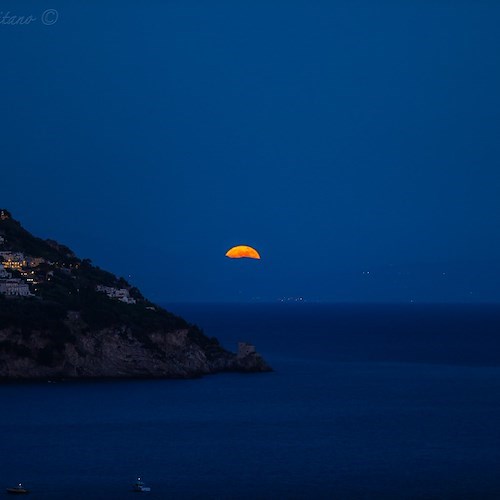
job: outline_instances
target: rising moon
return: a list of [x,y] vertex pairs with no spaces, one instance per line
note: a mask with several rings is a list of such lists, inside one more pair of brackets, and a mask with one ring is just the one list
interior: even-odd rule
[[261,258],[258,252],[253,248],[249,246],[243,245],[233,247],[226,252],[225,256],[232,259],[237,258],[242,258],[259,259]]

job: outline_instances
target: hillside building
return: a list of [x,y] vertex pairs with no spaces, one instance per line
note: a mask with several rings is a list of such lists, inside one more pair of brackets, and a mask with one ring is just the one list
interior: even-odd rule
[[8,269],[12,269],[19,270],[27,266],[27,262],[26,258],[23,253],[17,252],[6,251],[2,251],[0,254],[0,260],[4,267]]
[[12,278],[6,279],[0,279],[0,293],[9,296],[22,296],[26,297],[28,296],[32,296],[28,284],[24,282],[20,279]]
[[99,284],[96,288],[97,291],[105,293],[109,298],[113,298],[125,303],[130,304],[135,304],[136,300],[130,296],[129,290],[125,288],[118,289],[118,288],[103,286]]

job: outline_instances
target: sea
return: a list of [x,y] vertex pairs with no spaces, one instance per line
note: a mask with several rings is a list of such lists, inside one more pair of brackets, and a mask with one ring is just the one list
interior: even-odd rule
[[167,308],[203,328],[207,335],[217,337],[225,347],[235,350],[238,341],[252,342],[274,369],[272,373],[249,374],[227,373],[190,380],[144,380],[14,383],[0,384],[0,498],[7,487],[21,482],[30,489],[32,499],[133,499],[132,482],[140,476],[152,492],[138,494],[154,499],[500,499],[500,305],[427,305],[423,304],[381,305],[298,303],[254,304],[166,304]]

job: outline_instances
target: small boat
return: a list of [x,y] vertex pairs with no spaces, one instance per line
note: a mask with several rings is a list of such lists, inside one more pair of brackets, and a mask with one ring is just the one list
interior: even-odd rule
[[133,484],[133,491],[138,492],[150,492],[151,490],[151,488],[144,485],[144,483],[142,482],[140,477],[136,479],[138,480]]
[[6,489],[7,493],[12,494],[28,494],[30,491],[24,487],[20,482],[18,485],[18,486]]

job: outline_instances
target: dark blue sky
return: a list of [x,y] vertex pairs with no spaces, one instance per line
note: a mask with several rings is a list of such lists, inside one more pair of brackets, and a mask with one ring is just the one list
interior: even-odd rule
[[[1,163],[0,206],[5,206],[34,234],[59,240],[102,267],[127,277],[153,299],[166,301],[275,299],[284,296],[346,301],[457,301],[500,300],[500,7],[497,2],[366,1],[318,2],[229,2],[158,1],[145,6],[136,2],[22,2],[0,0],[0,12],[38,18],[27,26],[0,24],[1,68]],[[262,261],[229,261],[223,254],[235,244],[254,245],[262,255]],[[56,24],[45,26],[39,17],[50,7],[60,13]]]

